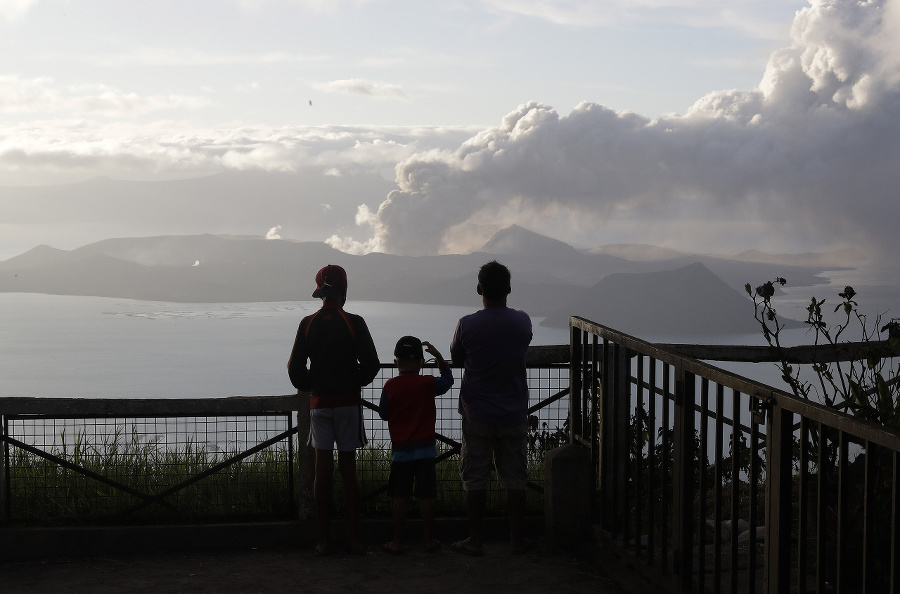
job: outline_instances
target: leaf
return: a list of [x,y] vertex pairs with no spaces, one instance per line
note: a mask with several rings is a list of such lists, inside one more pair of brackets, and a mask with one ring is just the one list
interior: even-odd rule
[[866,404],[865,395],[864,397],[863,391],[859,384],[852,380],[847,379],[853,396],[853,401],[856,405],[861,406],[865,406]]
[[750,295],[752,298],[752,291],[751,286],[748,282],[746,285],[745,283],[745,290],[749,296]]
[[887,418],[891,416],[895,413],[893,399],[888,384],[880,373],[876,375],[876,382],[878,397],[878,403],[879,411],[883,418]]

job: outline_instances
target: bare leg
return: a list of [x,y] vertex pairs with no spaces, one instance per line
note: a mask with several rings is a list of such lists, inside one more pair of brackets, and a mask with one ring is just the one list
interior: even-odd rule
[[467,507],[470,535],[468,539],[464,541],[469,549],[480,551],[483,545],[483,520],[486,503],[486,489],[467,491]]
[[393,513],[392,517],[393,535],[393,541],[385,546],[394,552],[400,552],[402,548],[406,515],[409,499],[402,497],[393,497]]
[[423,525],[423,546],[426,551],[430,551],[440,547],[440,542],[434,536],[435,499],[420,499],[420,509]]
[[511,547],[514,552],[521,551],[527,548],[530,543],[525,537],[523,533],[523,528],[526,499],[526,491],[523,489],[507,490],[507,497],[509,512]]
[[356,470],[356,451],[338,452],[338,463],[343,485],[347,527],[347,549],[350,554],[362,554],[364,551],[359,538],[359,491]]
[[333,553],[333,548],[330,533],[330,522],[332,499],[332,477],[334,465],[332,450],[322,450],[316,449],[315,457],[314,501],[316,505],[318,520],[318,541],[316,545],[316,553],[322,555],[329,555]]

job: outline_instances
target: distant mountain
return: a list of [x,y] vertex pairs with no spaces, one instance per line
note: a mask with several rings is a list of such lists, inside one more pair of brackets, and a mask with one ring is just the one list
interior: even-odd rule
[[610,244],[589,249],[586,253],[595,254],[607,254],[623,258],[634,261],[649,261],[668,260],[687,256],[683,252],[651,245],[643,244]]
[[64,258],[66,252],[46,245],[40,245],[20,255],[9,259],[4,262],[10,269],[24,269],[30,266],[39,265],[44,262],[50,261],[57,258]]
[[555,253],[570,257],[579,253],[576,249],[561,241],[544,236],[516,225],[512,225],[496,232],[493,236],[479,251],[498,255],[538,254],[545,256]]
[[696,263],[674,270],[632,274],[615,274],[607,276],[590,289],[584,290],[543,322],[551,326],[566,326],[570,315],[576,315],[636,336],[683,336],[728,333],[749,333],[759,330],[753,316],[753,305],[749,298],[728,286],[703,264]]
[[840,250],[822,253],[778,254],[771,254],[755,250],[749,250],[736,255],[730,258],[738,261],[767,263],[775,263],[798,266],[833,268],[844,267],[852,267],[868,260],[864,253],[854,249]]
[[101,296],[175,302],[228,302],[311,300],[316,270],[327,264],[338,264],[349,270],[349,299],[481,307],[476,290],[478,268],[495,257],[508,266],[513,274],[513,290],[508,303],[537,317],[549,316],[546,323],[565,325],[570,314],[580,315],[622,330],[640,332],[716,333],[746,330],[748,300],[742,294],[744,283],[759,284],[777,276],[788,277],[793,287],[820,282],[817,269],[685,255],[670,260],[634,261],[604,253],[590,254],[517,226],[499,231],[480,251],[471,254],[413,257],[374,253],[358,256],[340,252],[323,243],[275,240],[246,236],[191,235],[108,239],[68,251],[42,246],[0,263],[0,291]]

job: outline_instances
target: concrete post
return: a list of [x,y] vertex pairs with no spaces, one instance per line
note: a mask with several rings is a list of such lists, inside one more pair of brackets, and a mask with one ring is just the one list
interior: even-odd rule
[[592,486],[591,473],[591,452],[580,445],[568,444],[548,452],[545,457],[545,535],[549,543],[564,547],[571,546],[587,537],[590,531],[591,517],[590,503]]

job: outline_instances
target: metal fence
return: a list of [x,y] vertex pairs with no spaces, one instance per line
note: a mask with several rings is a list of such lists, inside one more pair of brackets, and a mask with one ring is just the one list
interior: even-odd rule
[[594,512],[607,542],[623,555],[651,569],[659,584],[676,591],[723,592],[895,592],[900,586],[897,570],[900,547],[900,436],[883,428],[736,375],[658,345],[653,345],[575,316],[569,320],[572,332],[572,395],[573,441],[591,449],[595,474]]
[[[529,482],[526,498],[527,512],[534,514],[543,514],[544,453],[569,441],[568,415],[569,373],[567,347],[555,347],[552,357],[529,363],[527,370],[529,389]],[[380,418],[377,411],[381,390],[385,382],[398,374],[394,365],[383,365],[380,375],[362,391],[365,404],[364,420],[370,442],[358,455],[358,467],[364,512],[374,516],[390,514],[390,504],[386,490],[390,459],[390,439],[387,423]],[[459,477],[458,464],[461,436],[461,420],[457,410],[460,369],[453,369],[457,381],[450,391],[436,398],[437,417],[436,428],[438,443],[437,473],[438,491],[436,506],[441,515],[450,516],[465,514],[465,494]],[[504,492],[494,476],[487,490],[487,514],[500,514],[506,505]],[[423,373],[432,373],[434,368],[430,366],[423,369]]]
[[[199,399],[74,399],[0,398],[0,523],[24,526],[46,525],[204,522],[297,518],[300,494],[310,494],[312,475],[295,454],[306,451],[306,431],[301,429],[305,401],[296,396]],[[557,347],[534,347],[529,354],[528,379],[531,394],[528,511],[542,514],[543,452],[568,441],[568,346]],[[358,470],[365,517],[388,517],[392,508],[385,492],[390,462],[390,439],[386,423],[376,414],[382,384],[397,373],[394,365],[384,365],[378,378],[364,390],[364,420],[371,443],[358,454]],[[457,408],[459,369],[455,388],[437,399],[437,430],[439,443],[437,512],[445,517],[465,514],[465,497],[458,473],[460,422]],[[501,514],[506,503],[496,480],[489,486],[488,514]],[[336,472],[335,496],[336,512],[341,513],[340,478]]]
[[296,517],[294,434],[298,397],[133,400],[8,398],[0,399],[2,458],[0,465],[0,498],[4,523],[18,525],[104,524],[254,520]]

